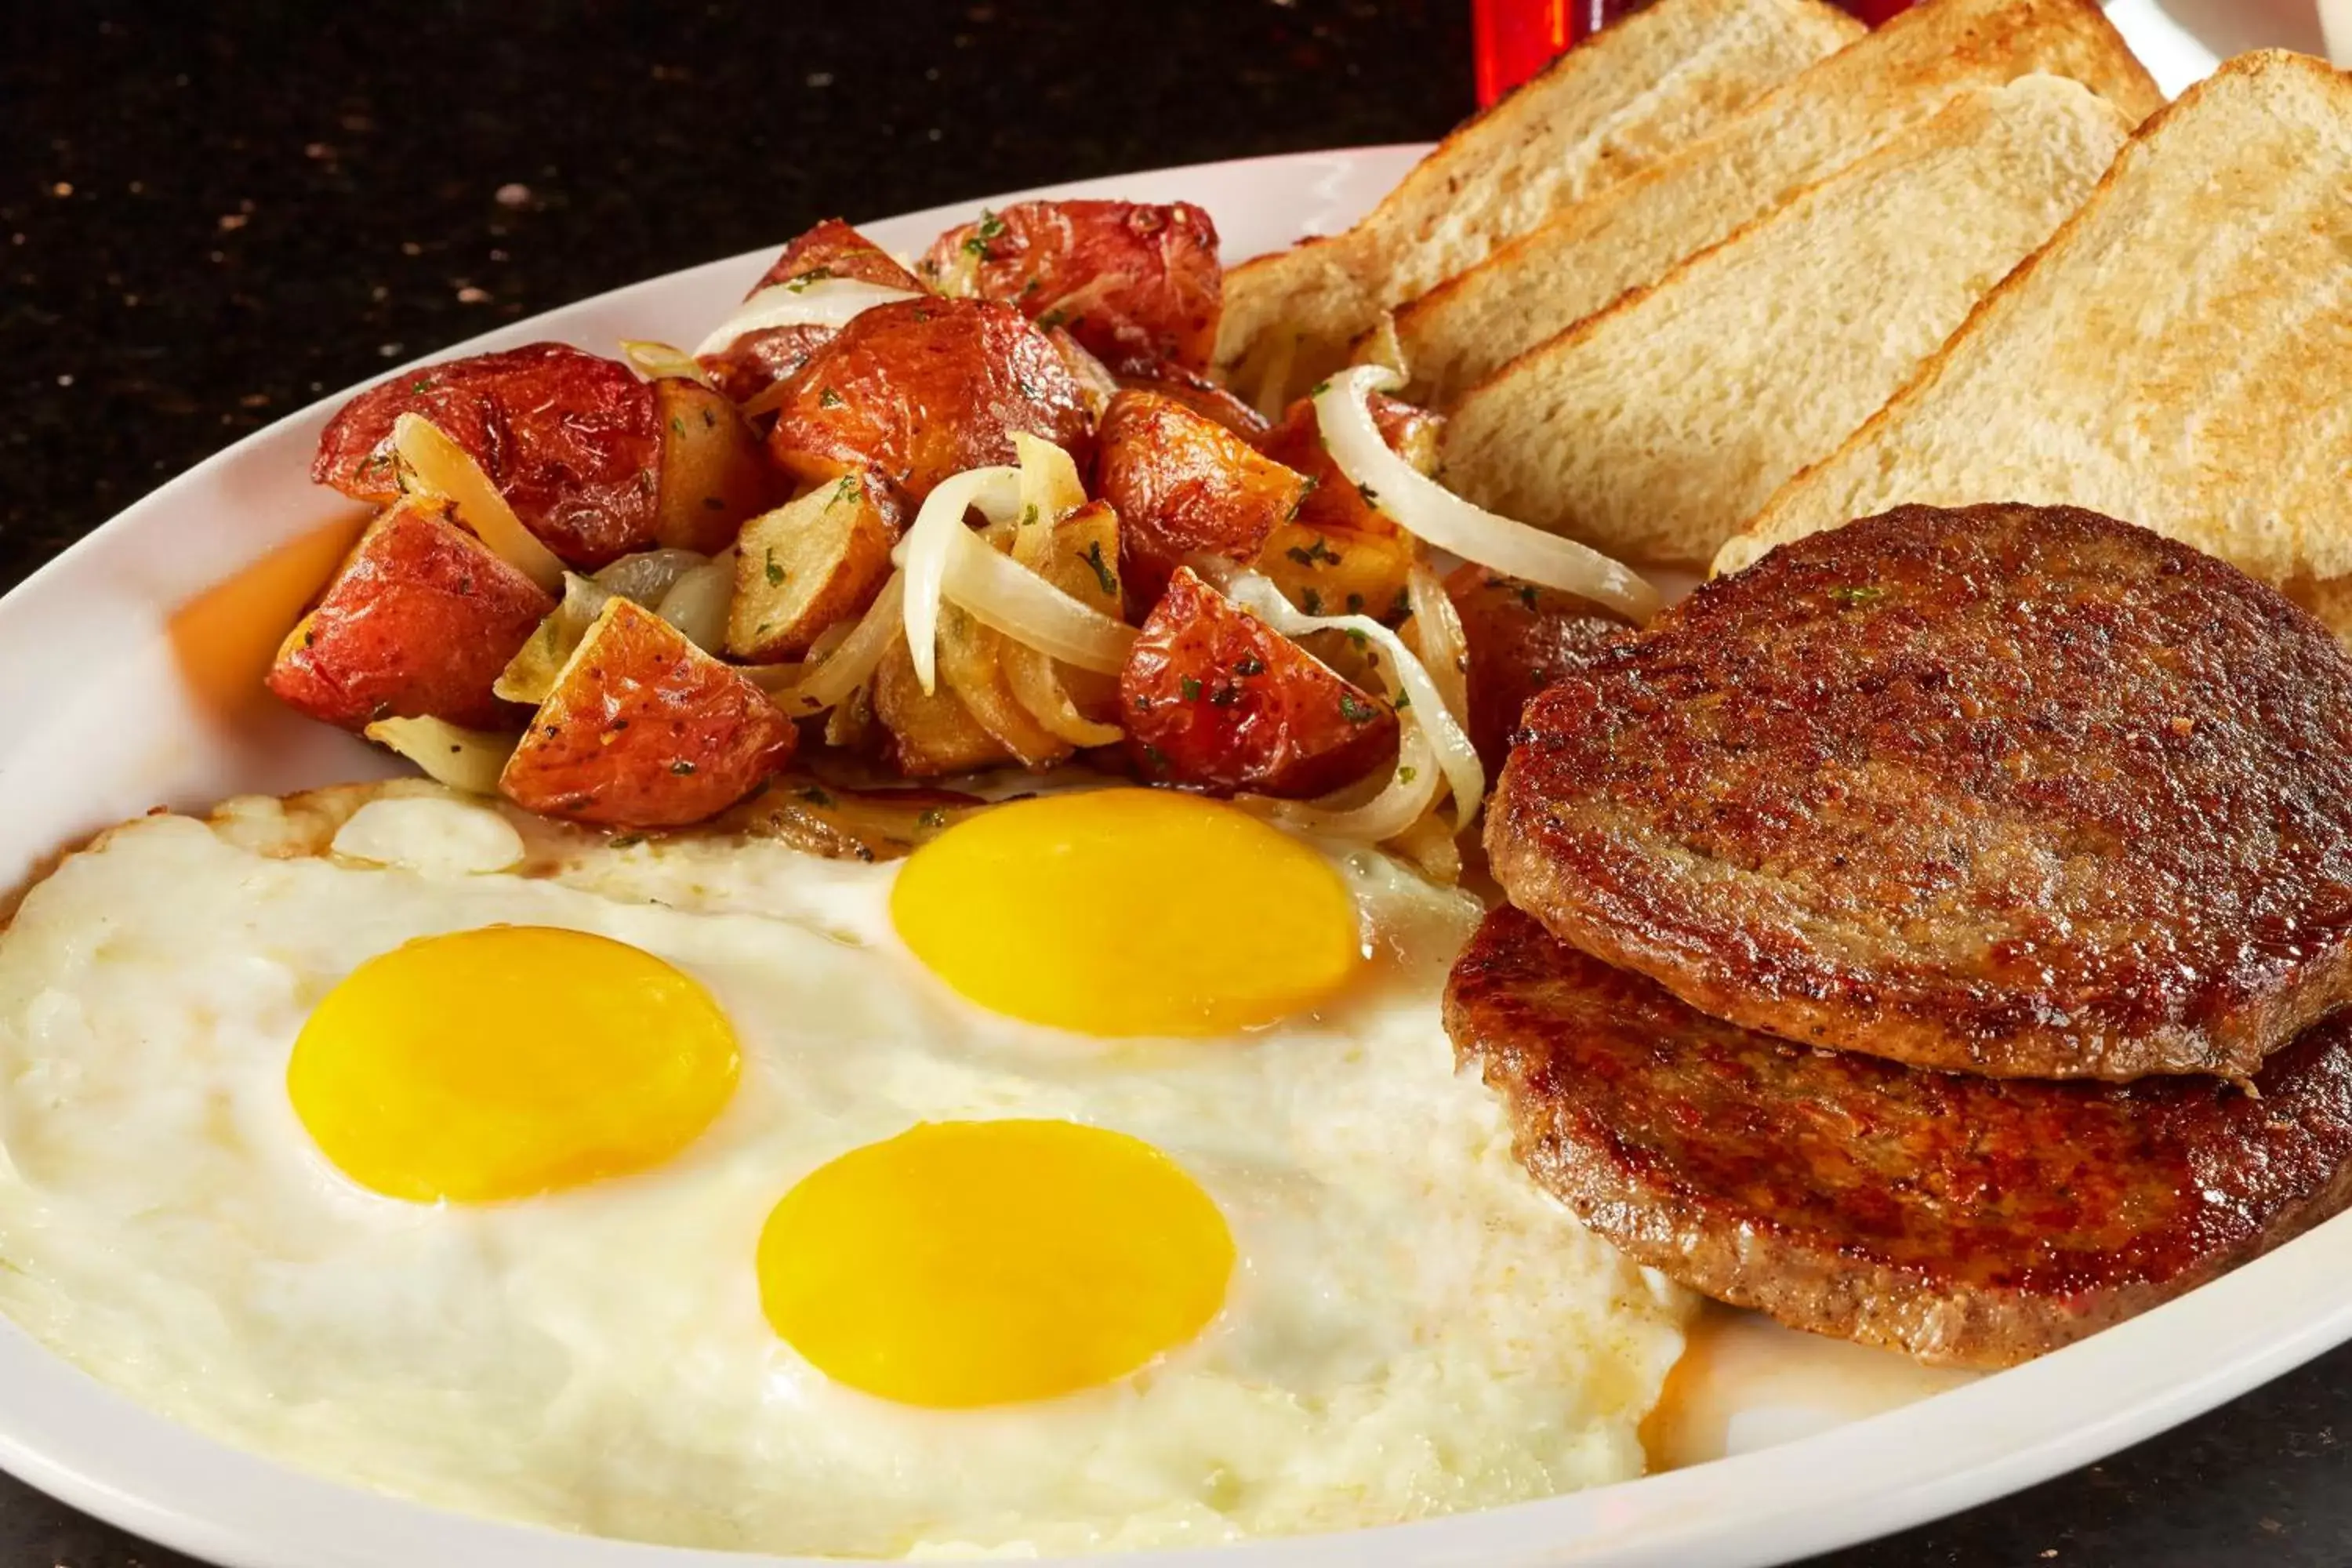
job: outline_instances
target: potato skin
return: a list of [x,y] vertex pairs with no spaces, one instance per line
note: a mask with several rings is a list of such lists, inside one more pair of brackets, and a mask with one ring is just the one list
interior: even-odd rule
[[730,401],[710,388],[684,378],[664,377],[652,383],[661,441],[655,532],[658,545],[716,554],[732,542],[742,521],[767,510],[778,497],[781,482],[766,458],[763,446]]
[[[924,287],[912,274],[841,218],[826,218],[792,241],[745,297],[774,285],[801,279],[840,278],[920,292]],[[816,326],[774,327],[742,335],[722,352],[698,359],[718,390],[734,402],[742,403],[791,375],[819,345],[833,336],[833,329]]]
[[1609,611],[1581,596],[1496,574],[1472,563],[1451,572],[1442,584],[1461,619],[1468,659],[1466,676],[1470,737],[1491,779],[1498,774],[1527,702],[1538,692],[1577,670],[1596,654],[1632,635],[1633,627]]
[[1274,629],[1225,600],[1188,568],[1177,571],[1164,597],[1142,627],[1119,680],[1121,716],[1128,728],[1127,748],[1139,776],[1151,782],[1184,784],[1221,795],[1243,791],[1291,798],[1317,796],[1360,779],[1393,755],[1400,733],[1395,711],[1385,699],[1352,686]]
[[411,499],[398,502],[368,528],[313,608],[286,637],[265,680],[272,693],[311,718],[355,731],[380,718],[435,717],[468,729],[512,728],[522,712],[492,695],[491,684],[555,604],[536,584],[446,518],[441,502]]
[[1253,446],[1262,446],[1273,428],[1268,420],[1238,396],[1201,374],[1167,361],[1139,362],[1118,374],[1118,386],[1160,394],[1183,405],[1193,412],[1222,426]]
[[[1322,531],[1343,530],[1360,533],[1397,534],[1399,525],[1344,476],[1324,446],[1310,399],[1300,399],[1290,405],[1282,420],[1265,437],[1260,446],[1267,455],[1307,476],[1314,483],[1313,489],[1297,518],[1302,525]],[[1434,468],[1443,416],[1377,393],[1369,400],[1374,421],[1390,447],[1425,475]]]
[[1186,202],[1162,205],[1101,200],[1021,202],[940,235],[919,268],[934,286],[968,279],[978,297],[1015,306],[1042,325],[1064,327],[1116,371],[1140,361],[1164,360],[1197,372],[1207,368],[1222,309],[1222,275],[1215,226],[1205,210]]
[[877,468],[916,504],[943,479],[968,468],[1013,461],[1013,432],[1024,431],[1064,447],[1083,465],[1092,457],[1088,424],[1076,383],[1061,354],[1014,310],[977,300],[925,300],[897,302],[865,310],[815,353],[786,383],[769,448],[778,466],[802,485],[817,485],[852,468]]
[[653,389],[623,364],[560,343],[543,342],[421,368],[380,384],[350,401],[325,427],[312,467],[312,479],[360,500],[386,504],[400,493],[390,444],[397,416],[412,411],[426,417],[474,458],[527,528],[568,564],[590,570],[654,543],[660,444]]
[[1114,398],[1100,425],[1096,492],[1112,506],[1120,520],[1120,574],[1130,616],[1141,616],[1155,604],[1178,566],[1192,554],[1204,552],[1243,563],[1255,561],[1274,531],[1295,515],[1311,489],[1304,477],[1258,452],[1239,437],[1179,401],[1154,392],[1126,390]]
[[625,827],[674,826],[702,820],[736,803],[791,759],[799,733],[783,713],[745,676],[703,652],[654,613],[617,597],[607,605],[528,728],[500,777],[500,793],[525,809],[577,822]]

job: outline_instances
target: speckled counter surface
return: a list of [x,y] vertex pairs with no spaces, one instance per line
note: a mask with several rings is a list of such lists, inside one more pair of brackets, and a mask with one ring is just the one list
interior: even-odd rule
[[[781,241],[822,216],[869,216],[1053,180],[1239,155],[1434,137],[1468,109],[1467,0],[1187,0],[1182,4],[780,5],[402,5],[297,8],[222,2],[207,5],[0,5],[0,587],[166,479],[313,397],[503,321],[676,268]],[[2352,1350],[2343,1351],[2168,1436],[2011,1500],[1828,1560],[1843,1568],[2052,1563],[2143,1568],[2352,1564]],[[185,1561],[99,1525],[0,1477],[0,1568],[154,1568]]]

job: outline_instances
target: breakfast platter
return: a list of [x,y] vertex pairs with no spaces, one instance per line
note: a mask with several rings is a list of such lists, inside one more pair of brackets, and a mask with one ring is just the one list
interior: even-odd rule
[[2297,342],[2331,330],[2341,225],[2309,221],[2352,142],[2352,85],[2302,56],[2216,60],[2149,4],[1936,0],[1873,35],[1811,0],[1660,0],[1446,142],[1148,171],[848,224],[550,311],[293,414],[139,501],[0,602],[0,1469],[148,1538],[222,1564],[578,1568],[989,1556],[1186,1564],[1769,1564],[1906,1527],[2111,1454],[2350,1339],[2352,870],[2352,531],[2315,501],[2341,474],[2179,395],[2294,379],[2325,449],[2339,405]]

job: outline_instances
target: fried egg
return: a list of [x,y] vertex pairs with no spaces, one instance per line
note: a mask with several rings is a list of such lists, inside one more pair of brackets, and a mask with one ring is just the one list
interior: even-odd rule
[[59,1353],[173,1418],[302,1468],[456,1510],[649,1542],[781,1552],[927,1557],[1136,1548],[1367,1526],[1541,1496],[1640,1474],[1638,1427],[1680,1351],[1690,1299],[1584,1233],[1517,1166],[1498,1102],[1454,1067],[1437,996],[1478,904],[1370,850],[1318,847],[1207,803],[1133,789],[1015,804],[976,815],[897,864],[825,861],[756,838],[601,839],[412,784],[143,819],[114,830],[29,890],[0,945],[0,1310]]

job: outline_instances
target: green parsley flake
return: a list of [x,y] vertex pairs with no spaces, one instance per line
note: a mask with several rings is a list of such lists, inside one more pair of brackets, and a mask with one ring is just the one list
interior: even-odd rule
[[786,579],[787,572],[775,560],[773,548],[770,547],[765,552],[764,574],[769,584],[772,586],[781,585]]
[[1092,570],[1103,593],[1107,595],[1116,595],[1118,590],[1118,580],[1104,558],[1101,541],[1097,540],[1089,543],[1087,550],[1081,558]]

